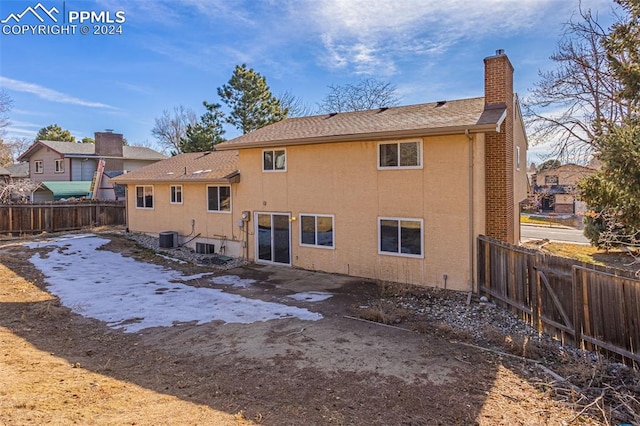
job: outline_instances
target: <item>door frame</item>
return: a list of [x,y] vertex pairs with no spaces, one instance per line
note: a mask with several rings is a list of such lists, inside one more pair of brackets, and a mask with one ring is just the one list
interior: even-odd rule
[[[274,265],[288,266],[292,266],[292,227],[291,212],[254,211],[254,261],[258,263]],[[264,260],[259,258],[259,223],[258,216],[261,215],[269,215],[271,218],[271,233],[272,259],[274,256],[273,219],[273,215],[287,216],[288,220],[288,237],[289,259],[288,263]]]

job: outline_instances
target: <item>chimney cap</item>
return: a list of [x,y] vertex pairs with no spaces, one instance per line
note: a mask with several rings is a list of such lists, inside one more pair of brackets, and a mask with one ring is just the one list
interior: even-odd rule
[[114,129],[105,129],[105,132],[108,133],[113,133]]
[[497,49],[496,52],[496,56],[506,55],[505,54],[505,50],[503,49]]

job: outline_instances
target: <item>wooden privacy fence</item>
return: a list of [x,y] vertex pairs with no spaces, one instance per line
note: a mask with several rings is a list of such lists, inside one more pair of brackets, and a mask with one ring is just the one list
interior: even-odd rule
[[517,313],[540,332],[544,331],[560,339],[564,344],[567,340],[579,347],[590,349],[596,346],[636,362],[640,361],[640,281],[634,278],[633,272],[590,264],[567,258],[550,255],[497,241],[481,235],[478,240],[478,276],[479,290]]
[[0,205],[0,234],[10,234],[15,235],[31,233],[64,231],[75,230],[90,226],[125,225],[125,205],[121,202],[99,201],[84,202],[21,204]]

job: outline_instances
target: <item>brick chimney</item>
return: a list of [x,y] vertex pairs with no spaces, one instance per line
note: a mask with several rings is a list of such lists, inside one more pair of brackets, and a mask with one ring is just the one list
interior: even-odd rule
[[513,165],[514,158],[513,137],[513,103],[514,99],[513,86],[513,67],[503,50],[497,50],[495,55],[484,59],[485,69],[485,109],[506,108],[506,117],[500,128],[500,132],[490,132],[485,134],[486,219],[486,235],[510,243],[515,243],[515,223]]
[[96,155],[105,159],[105,171],[119,170],[124,170],[123,157],[123,153],[124,139],[122,134],[114,133],[110,131],[104,132],[95,132],[95,153]]

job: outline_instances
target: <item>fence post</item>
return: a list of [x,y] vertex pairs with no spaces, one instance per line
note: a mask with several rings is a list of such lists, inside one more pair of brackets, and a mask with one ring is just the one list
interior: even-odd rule
[[574,343],[576,347],[581,348],[582,344],[582,333],[584,320],[583,297],[584,297],[583,292],[582,283],[585,281],[583,276],[581,280],[578,274],[582,274],[585,271],[581,271],[574,265],[572,268],[572,289],[574,297],[573,310],[575,341]]
[[9,207],[9,232],[11,233],[13,230],[12,221],[13,223],[13,209],[11,205]]

